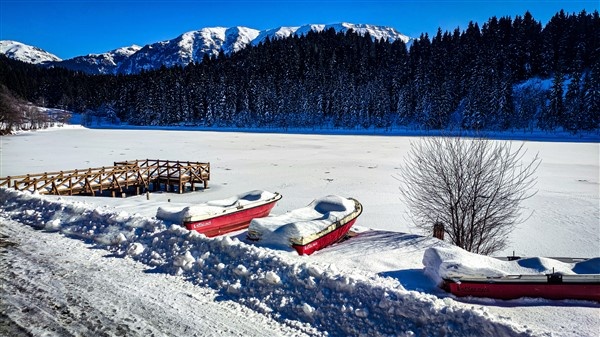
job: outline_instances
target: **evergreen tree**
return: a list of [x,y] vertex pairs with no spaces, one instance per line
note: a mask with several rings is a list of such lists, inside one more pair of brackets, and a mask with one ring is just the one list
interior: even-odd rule
[[549,93],[548,101],[548,105],[545,110],[545,113],[540,121],[541,127],[546,130],[554,130],[558,127],[561,120],[564,114],[563,93],[564,77],[560,71],[557,71],[554,76],[552,86]]
[[565,102],[564,117],[562,121],[564,128],[572,132],[574,132],[582,128],[585,121],[581,119],[583,116],[583,93],[581,89],[581,77],[580,73],[575,73],[571,79],[565,97]]
[[587,130],[598,130],[600,127],[600,59],[597,58],[594,63],[592,68],[589,73],[585,78],[583,89],[583,98],[581,116],[580,120],[583,121],[580,129]]

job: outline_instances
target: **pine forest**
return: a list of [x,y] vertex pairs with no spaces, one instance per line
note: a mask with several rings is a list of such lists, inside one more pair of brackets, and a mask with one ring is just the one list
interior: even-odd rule
[[527,12],[523,16],[492,18],[482,24],[471,22],[466,28],[443,32],[439,29],[435,36],[422,35],[407,46],[402,42],[375,41],[369,36],[360,36],[352,32],[336,33],[333,29],[277,40],[268,40],[230,55],[207,56],[200,62],[131,75],[90,75],[59,68],[45,68],[0,57],[0,82],[2,86],[2,109],[6,119],[7,97],[85,114],[84,124],[100,118],[107,122],[137,125],[182,125],[214,127],[261,128],[338,128],[342,129],[373,128],[387,129],[401,127],[423,130],[564,130],[574,133],[600,129],[600,20],[598,11],[567,14],[560,11],[544,27]]

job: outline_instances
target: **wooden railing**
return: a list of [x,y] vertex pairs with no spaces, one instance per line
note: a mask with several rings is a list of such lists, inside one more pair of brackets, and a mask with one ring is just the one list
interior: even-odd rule
[[143,170],[148,170],[148,174],[156,184],[154,184],[155,190],[163,183],[168,192],[170,186],[178,186],[180,193],[186,183],[191,184],[193,191],[195,183],[203,182],[204,188],[207,188],[210,177],[210,164],[206,163],[183,161],[176,161],[153,159],[140,160],[120,162],[115,162],[114,165],[117,166],[138,167]]
[[141,190],[148,190],[151,184],[155,191],[164,188],[168,191],[177,187],[179,194],[183,192],[188,183],[193,191],[196,183],[202,183],[204,188],[207,188],[210,177],[210,163],[161,160],[151,160],[147,159],[121,162],[115,162],[113,167],[93,168],[25,175],[0,178],[0,186],[11,188],[22,191],[36,191],[42,194],[71,195],[82,194],[101,195],[108,190],[114,197],[118,192],[122,195],[135,188],[135,194],[139,194]]

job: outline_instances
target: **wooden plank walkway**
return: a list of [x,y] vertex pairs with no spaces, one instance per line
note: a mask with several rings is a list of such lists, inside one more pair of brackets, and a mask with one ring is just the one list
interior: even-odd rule
[[30,174],[18,176],[11,176],[0,178],[0,187],[7,187],[22,191],[37,192],[41,194],[66,195],[98,195],[125,196],[129,194],[137,195],[151,189],[155,191],[161,190],[182,193],[189,187],[193,191],[200,182],[204,189],[208,188],[208,182],[210,178],[210,163],[146,159],[120,162],[115,162],[113,166],[97,168],[79,169],[56,172],[46,172],[38,174]]

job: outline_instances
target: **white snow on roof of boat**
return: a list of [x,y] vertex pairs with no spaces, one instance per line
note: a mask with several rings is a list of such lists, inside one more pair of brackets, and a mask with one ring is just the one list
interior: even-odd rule
[[329,195],[314,200],[307,206],[293,210],[281,215],[262,218],[253,219],[249,227],[249,232],[253,231],[259,234],[261,238],[257,244],[260,245],[278,249],[291,250],[290,241],[293,238],[301,238],[322,231],[336,221],[346,216],[355,210],[355,202],[350,199],[335,195]]

